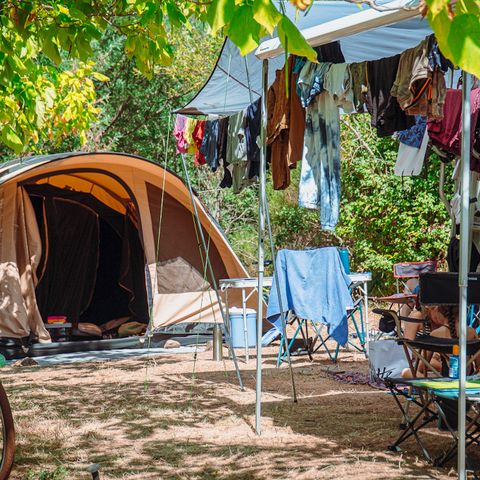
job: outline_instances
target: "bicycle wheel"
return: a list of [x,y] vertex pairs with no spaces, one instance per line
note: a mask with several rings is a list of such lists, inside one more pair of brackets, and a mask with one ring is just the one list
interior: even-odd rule
[[15,433],[13,417],[7,395],[2,384],[0,382],[0,406],[1,432],[0,438],[2,443],[0,446],[1,459],[0,470],[0,480],[8,480],[13,465],[15,449]]

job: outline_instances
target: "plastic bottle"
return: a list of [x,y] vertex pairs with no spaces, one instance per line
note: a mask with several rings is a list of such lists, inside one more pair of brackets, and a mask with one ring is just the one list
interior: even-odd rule
[[452,351],[452,355],[450,355],[449,364],[449,377],[451,378],[458,379],[459,377],[459,347],[458,345],[454,345]]

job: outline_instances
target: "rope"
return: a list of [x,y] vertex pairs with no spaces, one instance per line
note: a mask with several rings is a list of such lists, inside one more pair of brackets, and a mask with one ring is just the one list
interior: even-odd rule
[[[160,242],[163,218],[165,191],[166,180],[168,160],[168,147],[170,139],[171,119],[171,115],[168,116],[167,135],[165,146],[165,157],[163,169],[163,175],[161,191],[162,192],[161,197],[160,208],[155,251],[155,269],[154,280],[151,284],[152,300],[149,313],[149,321],[145,335],[147,339],[147,351],[149,352],[151,348],[151,343],[153,335],[153,309],[155,297],[155,293],[158,283],[158,272],[157,267],[159,256],[160,246]],[[144,391],[148,390],[148,367],[149,363],[147,359],[145,363],[145,370]]]

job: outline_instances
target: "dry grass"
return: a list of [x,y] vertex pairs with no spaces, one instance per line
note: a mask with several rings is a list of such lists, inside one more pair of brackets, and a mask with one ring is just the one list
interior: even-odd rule
[[[45,479],[88,479],[87,466],[92,463],[100,463],[102,480],[117,479],[210,479],[330,479],[352,478],[363,479],[454,478],[446,469],[433,469],[420,459],[416,443],[408,443],[404,455],[384,453],[386,445],[397,436],[399,417],[392,398],[385,393],[366,386],[350,386],[337,383],[325,371],[332,366],[323,355],[317,354],[313,364],[304,357],[294,359],[299,402],[295,405],[291,400],[288,368],[275,369],[275,350],[267,348],[264,375],[263,435],[259,437],[254,434],[255,360],[241,364],[246,390],[240,392],[231,361],[219,363],[211,361],[211,351],[199,354],[193,377],[194,361],[191,354],[164,356],[151,360],[131,360],[49,367],[6,368],[2,370],[2,380],[11,399],[17,427],[18,447],[12,479],[39,479],[42,471]],[[343,353],[340,368],[348,370],[366,371],[366,362],[359,354]],[[59,467],[67,468],[68,474],[48,477],[45,473]],[[429,443],[441,445],[445,439],[431,431]]]

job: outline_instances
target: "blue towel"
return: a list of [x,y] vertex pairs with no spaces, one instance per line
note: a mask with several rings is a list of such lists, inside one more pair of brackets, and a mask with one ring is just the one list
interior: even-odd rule
[[334,340],[343,345],[347,342],[348,336],[347,308],[352,306],[352,300],[349,288],[351,282],[349,277],[345,272],[337,248],[332,247],[301,251],[287,250],[279,250],[276,259],[276,269],[278,276],[278,285],[274,276],[267,309],[267,319],[281,332],[280,308],[277,291],[281,291],[282,307],[284,312],[291,310],[300,318],[324,324],[328,327],[328,331]]

